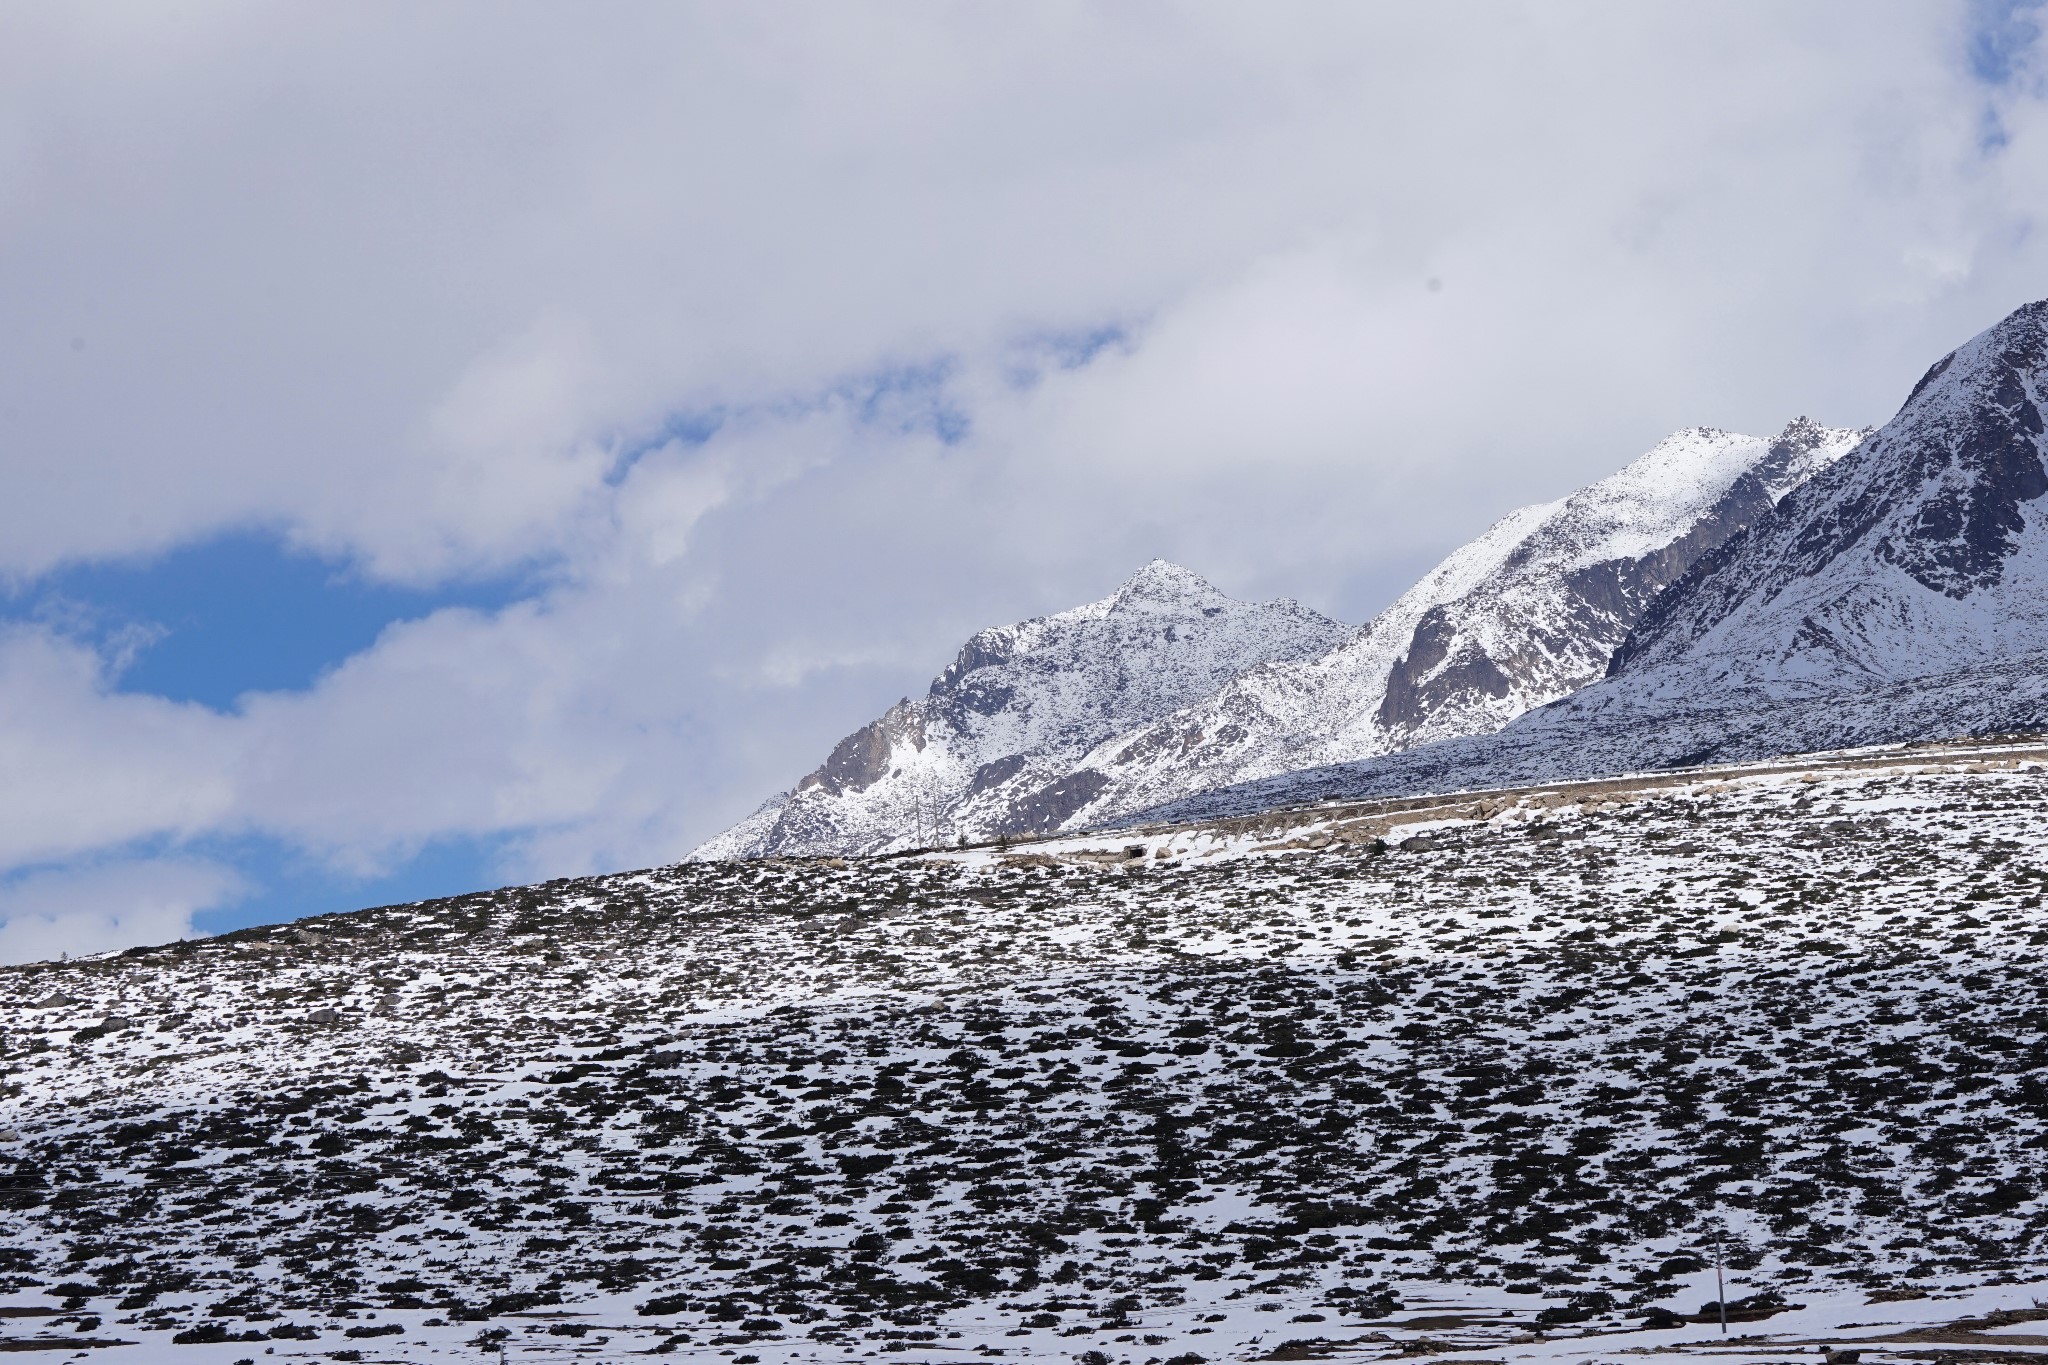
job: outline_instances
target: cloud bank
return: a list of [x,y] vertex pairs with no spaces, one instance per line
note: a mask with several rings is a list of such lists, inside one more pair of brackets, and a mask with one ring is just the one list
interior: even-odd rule
[[491,840],[510,879],[670,860],[800,774],[838,737],[935,672],[972,629],[1098,597],[1153,554],[1182,560],[1240,596],[1290,595],[1359,621],[1495,515],[1609,472],[1682,424],[1768,432],[1799,412],[1839,425],[1882,421],[1931,358],[2043,289],[2044,136],[2037,27],[2011,6],[1856,5],[1197,6],[839,7],[793,22],[729,6],[493,7],[16,7],[0,18],[0,421],[0,576],[24,593],[67,564],[136,560],[253,527],[359,578],[432,590],[515,575],[516,601],[402,619],[301,691],[250,693],[223,710],[127,690],[118,646],[46,619],[0,626],[0,933],[12,954],[162,935],[253,886],[208,841],[272,839],[346,878],[398,866],[438,840]]

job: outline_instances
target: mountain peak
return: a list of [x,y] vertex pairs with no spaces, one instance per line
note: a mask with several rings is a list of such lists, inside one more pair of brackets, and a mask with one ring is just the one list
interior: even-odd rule
[[1792,419],[1769,443],[1767,453],[1752,466],[1752,472],[1762,482],[1774,503],[1853,450],[1872,434],[1874,429],[1867,427],[1857,430],[1825,427],[1802,414]]
[[1220,597],[1219,591],[1200,575],[1184,567],[1160,558],[1154,558],[1142,566],[1123,583],[1111,599],[1113,603],[1137,601],[1150,602],[1182,602],[1190,599]]
[[1783,498],[1778,515],[1662,598],[1615,655],[1615,673],[1669,665],[1690,676],[1714,673],[1777,685],[1796,679],[1832,686],[1917,676],[2033,651],[2047,641],[2048,536],[2033,502],[2047,494],[2048,302],[2025,305],[1931,366],[1892,420],[1845,457]]
[[1953,411],[1990,397],[2004,408],[2014,407],[2011,378],[2038,371],[2048,336],[2048,299],[2025,304],[1933,364],[1911,391],[1894,422],[1917,408]]
[[1834,430],[1823,426],[1804,414],[1791,419],[1772,441],[1774,447],[1780,446],[1799,451],[1809,450],[1825,443],[1837,434]]
[[1285,599],[1269,603],[1236,602],[1185,567],[1156,559],[1142,566],[1112,596],[1071,610],[977,632],[919,700],[903,702],[845,739],[791,792],[704,846],[699,857],[742,857],[762,853],[858,853],[1056,827],[1100,792],[1100,779],[1073,772],[1080,758],[1107,737],[1156,721],[1263,663],[1315,658],[1349,635],[1350,628]]

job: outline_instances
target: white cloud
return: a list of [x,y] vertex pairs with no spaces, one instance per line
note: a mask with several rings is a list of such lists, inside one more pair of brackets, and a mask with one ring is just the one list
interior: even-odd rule
[[91,648],[38,627],[0,628],[0,774],[0,870],[85,853],[151,836],[200,834],[238,816],[238,796],[230,774],[239,742],[231,724],[202,707],[113,692],[104,662]]
[[369,571],[383,577],[432,581],[448,574],[496,567],[550,551],[568,527],[593,514],[617,452],[602,434],[614,411],[605,388],[606,371],[585,328],[545,320],[476,357],[429,410],[407,443],[410,459],[402,499],[387,484],[371,483],[353,489],[359,501],[337,516],[306,523],[300,537],[321,550],[358,553]]
[[228,902],[244,888],[233,869],[196,859],[165,858],[121,861],[30,874],[0,885],[0,965],[54,958],[65,953],[81,955],[190,937],[194,913]]
[[[49,630],[0,637],[0,758],[28,779],[0,801],[0,867],[206,834],[265,833],[364,872],[438,837],[516,835],[509,876],[672,858],[814,762],[833,740],[936,670],[973,628],[1097,596],[1154,553],[1183,559],[1241,595],[1289,594],[1358,618],[1499,512],[1609,472],[1675,426],[1881,421],[1932,357],[2041,289],[2048,127],[2036,96],[1974,83],[1963,62],[1966,6],[1846,5],[1380,7],[1184,5],[833,8],[801,23],[735,6],[410,10],[218,8],[176,25],[149,11],[17,10],[0,19],[0,280],[11,307],[0,349],[0,575],[158,548],[252,521],[408,582],[545,565],[532,601],[401,624],[304,693],[254,696],[233,716],[116,693],[105,662]],[[1081,364],[1048,340],[1121,331]],[[717,420],[709,440],[667,439],[677,413]],[[1988,107],[2010,139],[1995,155],[1979,146]]]
[[[1236,399],[1225,435],[1265,415],[1281,444],[1335,453],[1374,404],[1416,393],[1416,407],[1448,376],[1514,397],[1564,375],[1567,412],[1592,384],[1582,376],[1653,371],[1645,398],[1777,397],[1774,379],[1832,379],[1860,395],[1885,387],[1859,361],[1892,359],[1894,345],[1816,359],[1810,329],[1851,325],[1896,338],[1901,355],[2007,304],[2033,257],[1994,240],[2024,219],[2033,193],[2022,181],[1992,184],[1974,152],[1984,95],[1961,68],[1961,6],[1495,7],[1482,19],[1447,11],[1305,7],[1283,15],[1236,6],[860,8],[797,24],[717,6],[616,9],[604,24],[540,9],[361,15],[257,6],[178,25],[56,8],[8,20],[1,122],[37,130],[14,151],[0,211],[12,324],[0,350],[20,494],[0,507],[5,562],[20,573],[69,557],[155,548],[246,520],[283,524],[307,541],[405,578],[466,572],[557,549],[604,496],[614,441],[657,428],[675,407],[756,406],[804,396],[887,365],[996,348],[1021,333],[1154,318],[1160,356],[1126,371],[1136,387],[1177,378]],[[1251,443],[1195,442],[1203,458],[1256,465]],[[1432,312],[1416,295],[1430,277],[1446,281]],[[1547,319],[1568,344],[1531,351]],[[1345,401],[1359,368],[1383,381]]]

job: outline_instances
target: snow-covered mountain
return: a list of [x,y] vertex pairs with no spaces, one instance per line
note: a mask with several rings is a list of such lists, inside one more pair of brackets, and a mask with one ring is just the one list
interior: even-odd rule
[[781,853],[851,853],[1079,827],[1210,789],[1500,728],[1515,717],[1603,676],[1610,656],[1658,592],[1868,433],[1821,427],[1802,418],[1771,439],[1700,428],[1678,432],[1621,471],[1560,501],[1517,510],[1449,557],[1365,628],[1349,631],[1288,601],[1257,608],[1230,601],[1188,571],[1155,562],[1107,601],[975,637],[922,701],[906,701],[848,739],[802,784],[697,851],[705,859]]
[[1315,660],[1267,664],[1231,681],[1209,698],[1141,729],[1106,740],[1082,760],[1079,771],[1100,774],[1101,795],[1069,820],[1078,825],[1202,790],[1314,766],[1360,760],[1456,736],[1485,733],[1605,675],[1610,656],[1655,597],[1705,553],[1771,510],[1778,499],[1853,448],[1868,432],[1824,428],[1801,417],[1770,440],[1703,428],[1677,432],[1618,473],[1557,502],[1517,510],[1448,558],[1355,636]]
[[1890,423],[1784,498],[1773,512],[1702,559],[1649,609],[1616,651],[1608,677],[1492,736],[1433,746],[1382,760],[1287,774],[1170,805],[1175,815],[1253,809],[1288,800],[1494,784],[1928,738],[2048,727],[2048,473],[2043,464],[2044,402],[2048,402],[2048,301],[2025,306],[1932,366]]
[[2027,305],[1932,366],[1896,417],[1856,455],[1789,498],[1782,512],[1713,560],[1644,620],[1616,661],[1616,674],[1684,677],[1693,689],[1755,683],[1781,689],[1837,689],[1918,677],[2048,649],[2048,525],[2037,502],[2048,489],[2043,463],[2043,402],[2048,400],[2048,301]]
[[863,853],[952,842],[958,837],[1056,829],[1095,794],[1090,777],[1074,778],[1077,761],[1100,741],[1184,706],[1258,664],[1317,656],[1350,633],[1348,628],[1290,600],[1255,605],[1231,599],[1185,568],[1154,560],[1106,599],[1061,613],[979,632],[919,700],[906,699],[840,743],[815,772],[692,855],[701,859],[783,854]]

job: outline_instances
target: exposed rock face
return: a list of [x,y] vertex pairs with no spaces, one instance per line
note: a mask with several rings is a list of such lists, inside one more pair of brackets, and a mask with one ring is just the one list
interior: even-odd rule
[[800,781],[798,791],[818,790],[831,797],[863,792],[888,776],[897,747],[905,745],[922,750],[926,740],[922,713],[906,699],[890,709],[883,717],[842,740],[820,768]]
[[1480,786],[1910,740],[2048,728],[2048,476],[2044,469],[2043,403],[2048,391],[2048,302],[2026,305],[1933,366],[1889,424],[1785,496],[1773,511],[1708,552],[1647,609],[1615,653],[1606,679],[1519,720],[1497,736],[1456,741],[1369,762],[1291,773],[1175,803],[1156,814],[1210,813],[1315,797]]
[[699,859],[783,853],[861,853],[1058,828],[1098,797],[1104,778],[1074,771],[1078,759],[1103,738],[1184,706],[1249,668],[1270,661],[1312,657],[1348,635],[1350,629],[1291,601],[1249,604],[1232,600],[1184,568],[1154,560],[1107,599],[1067,612],[978,633],[917,701],[906,699],[840,743],[822,765],[794,788],[697,851]]

